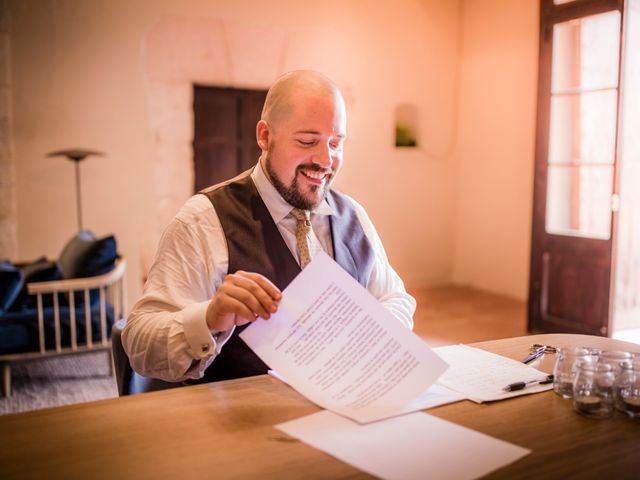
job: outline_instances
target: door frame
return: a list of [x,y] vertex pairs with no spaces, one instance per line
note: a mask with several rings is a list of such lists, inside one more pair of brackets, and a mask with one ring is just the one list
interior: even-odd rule
[[[567,243],[566,237],[560,241],[561,235],[546,233],[546,210],[551,101],[552,60],[553,44],[553,25],[571,20],[616,10],[620,11],[620,54],[618,68],[617,116],[615,134],[612,195],[616,195],[618,190],[618,174],[617,161],[619,145],[619,128],[621,93],[621,76],[624,15],[624,0],[576,0],[569,3],[554,5],[552,0],[540,0],[540,24],[538,86],[534,176],[534,184],[528,312],[528,331],[533,332],[546,332],[551,331],[607,335],[611,330],[613,308],[614,254],[617,212],[612,211],[610,236],[608,241],[589,238],[571,237],[572,248],[568,249],[559,242]],[[600,327],[596,329],[578,326],[549,312],[548,288],[550,284],[550,254],[544,249],[554,242],[554,236],[559,238],[556,246],[562,254],[588,259],[589,252],[598,251],[608,264],[603,265],[601,260],[594,260],[594,269],[601,268],[608,269],[607,291],[602,294],[606,299],[606,319]]]

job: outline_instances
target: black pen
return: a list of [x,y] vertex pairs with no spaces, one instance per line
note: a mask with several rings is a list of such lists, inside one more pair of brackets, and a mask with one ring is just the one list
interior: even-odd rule
[[553,375],[547,375],[546,379],[540,380],[532,380],[524,382],[518,382],[510,384],[503,388],[503,391],[509,392],[524,389],[527,385],[534,384],[547,384],[553,382]]

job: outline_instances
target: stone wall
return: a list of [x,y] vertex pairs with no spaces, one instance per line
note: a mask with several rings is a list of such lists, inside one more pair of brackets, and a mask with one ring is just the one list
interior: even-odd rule
[[[106,157],[93,157],[82,164],[82,190],[83,224],[98,236],[116,234],[119,252],[127,261],[128,297],[132,303],[141,295],[142,282],[152,262],[161,232],[192,192],[193,184],[193,84],[240,88],[264,89],[287,70],[310,68],[326,73],[344,90],[349,120],[349,140],[345,146],[345,164],[335,186],[363,204],[376,226],[392,263],[408,285],[419,286],[448,282],[453,256],[455,212],[455,165],[450,152],[455,141],[459,11],[458,2],[404,0],[373,2],[365,0],[330,0],[318,4],[288,0],[273,2],[218,0],[108,0],[0,0],[8,3],[11,16],[12,129],[15,161],[18,257],[26,261],[44,255],[55,259],[76,230],[73,164],[63,159],[46,158],[47,151],[80,146],[105,152]],[[394,113],[397,105],[409,102],[419,111],[421,149],[395,149]]]
[[153,228],[146,231],[141,253],[141,274],[145,277],[151,265],[160,235],[182,204],[192,193],[194,181],[192,142],[193,136],[193,85],[198,84],[242,88],[266,89],[283,69],[281,62],[285,52],[287,35],[282,29],[248,25],[212,18],[199,19],[176,15],[161,17],[145,36],[143,50],[143,62],[146,79],[150,126],[153,136],[152,152],[156,211]]

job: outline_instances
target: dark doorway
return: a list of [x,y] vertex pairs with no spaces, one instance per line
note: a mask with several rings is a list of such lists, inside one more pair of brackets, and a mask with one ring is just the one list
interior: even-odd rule
[[194,188],[196,192],[202,189],[229,179],[256,164],[261,152],[256,142],[255,131],[266,95],[266,91],[210,87],[194,85],[194,169],[195,173]]

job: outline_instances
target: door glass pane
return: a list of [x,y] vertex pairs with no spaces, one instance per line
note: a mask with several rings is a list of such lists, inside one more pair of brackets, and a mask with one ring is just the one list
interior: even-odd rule
[[553,35],[552,74],[552,93],[556,94],[581,89],[615,88],[618,83],[620,16],[618,10],[573,20],[555,25]]
[[620,18],[618,10],[561,23],[554,25],[552,64],[552,84],[548,160],[546,231],[550,233],[605,239],[610,238],[611,218],[611,196],[613,189],[613,166],[615,159],[617,111]]
[[547,187],[548,191],[547,199],[546,232],[564,235],[582,236],[603,239],[608,239],[610,235],[611,210],[610,205],[613,180],[613,166],[595,166],[557,165],[549,166]]
[[566,95],[553,95],[551,101],[549,157],[547,161],[551,164],[580,162],[587,163],[600,163],[613,164],[614,160],[616,133],[617,91],[613,89]]

